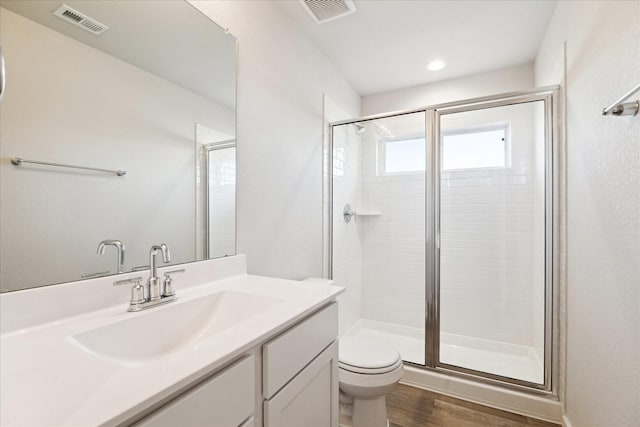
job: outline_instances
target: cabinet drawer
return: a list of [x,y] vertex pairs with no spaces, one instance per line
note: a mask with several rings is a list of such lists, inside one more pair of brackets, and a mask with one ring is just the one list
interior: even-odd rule
[[244,358],[178,397],[140,422],[136,426],[152,427],[199,426],[236,427],[253,415],[255,410],[255,357],[251,355]]
[[263,346],[263,394],[266,399],[271,397],[308,364],[338,336],[338,316],[337,303],[333,303],[280,335]]
[[270,399],[264,402],[264,427],[338,427],[338,348],[337,341],[335,341],[321,353],[283,388]]

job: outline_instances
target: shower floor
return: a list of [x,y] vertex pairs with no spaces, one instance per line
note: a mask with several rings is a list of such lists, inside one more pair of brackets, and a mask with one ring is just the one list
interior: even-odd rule
[[[526,381],[537,383],[543,383],[543,367],[533,348],[529,347],[484,340],[460,335],[441,333],[440,354],[440,362]],[[360,319],[344,335],[360,335],[373,337],[395,347],[401,355],[403,360],[425,366],[425,334],[424,329],[410,327],[365,319]]]

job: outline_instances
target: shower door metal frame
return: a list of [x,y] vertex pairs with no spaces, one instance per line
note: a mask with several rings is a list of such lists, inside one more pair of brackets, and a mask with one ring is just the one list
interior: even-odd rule
[[[430,239],[427,233],[427,309],[426,328],[427,332],[426,357],[428,367],[437,371],[476,379],[489,383],[497,383],[519,389],[524,389],[544,394],[553,394],[557,368],[555,361],[557,349],[557,330],[554,326],[557,311],[556,302],[557,264],[554,259],[554,240],[556,219],[554,217],[554,194],[558,194],[554,161],[557,157],[557,147],[555,143],[557,133],[554,115],[557,111],[557,86],[526,92],[515,93],[441,105],[429,110],[430,118],[427,134],[431,136],[429,145],[431,171],[428,171],[427,204],[431,203],[432,209],[425,210],[432,215],[426,227],[434,238]],[[544,165],[545,169],[544,196],[545,261],[544,284],[545,297],[544,330],[544,371],[542,384],[526,381],[444,363],[440,361],[440,205],[441,157],[440,153],[441,141],[440,118],[445,115],[535,102],[544,102],[544,150],[545,154]]]
[[[558,86],[550,86],[523,91],[513,92],[369,116],[330,123],[327,176],[328,193],[328,277],[333,279],[333,127],[338,126],[421,112],[425,114],[426,161],[425,182],[425,270],[426,276],[425,335],[425,366],[407,361],[406,364],[442,374],[474,380],[480,382],[543,395],[557,396],[558,361],[559,342],[556,321],[559,311],[557,286],[559,274],[557,258],[557,243],[553,240],[558,233],[557,210],[554,206],[558,192],[557,170],[558,166],[557,120],[558,116]],[[545,257],[545,280],[544,383],[539,384],[439,362],[440,308],[440,273],[439,269],[440,253],[440,180],[441,173],[440,156],[440,117],[448,114],[534,102],[544,101],[545,141]]]

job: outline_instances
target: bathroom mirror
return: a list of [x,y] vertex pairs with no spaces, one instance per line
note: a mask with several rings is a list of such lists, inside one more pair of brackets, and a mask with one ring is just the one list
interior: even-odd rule
[[[171,265],[235,254],[235,169],[236,39],[187,2],[181,0],[107,1],[0,1],[0,42],[6,65],[6,88],[0,107],[0,288],[4,292],[144,269],[149,263],[149,249],[153,244],[167,243],[171,252]],[[124,259],[119,260],[116,240],[124,244]],[[102,255],[97,249],[104,240]]]

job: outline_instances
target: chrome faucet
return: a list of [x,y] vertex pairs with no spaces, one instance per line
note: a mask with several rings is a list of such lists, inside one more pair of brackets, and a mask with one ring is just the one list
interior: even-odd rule
[[149,301],[154,301],[161,298],[160,284],[160,280],[158,277],[156,257],[160,251],[164,263],[167,263],[171,261],[170,252],[166,244],[162,243],[161,245],[155,245],[150,248],[150,276],[147,282],[147,297]]
[[156,257],[161,252],[163,262],[167,263],[171,261],[170,252],[168,246],[164,244],[152,246],[150,250],[150,262],[148,267],[150,275],[147,281],[146,289],[141,285],[142,277],[138,277],[113,282],[114,286],[129,284],[134,284],[131,295],[128,311],[132,312],[139,311],[159,305],[175,301],[177,298],[173,289],[171,275],[177,273],[181,273],[185,271],[184,269],[169,271],[164,273],[165,277],[161,290]]
[[100,242],[97,249],[97,255],[104,255],[106,246],[112,246],[116,247],[117,251],[117,272],[121,274],[124,270],[125,246],[120,240],[111,239],[107,239]]

